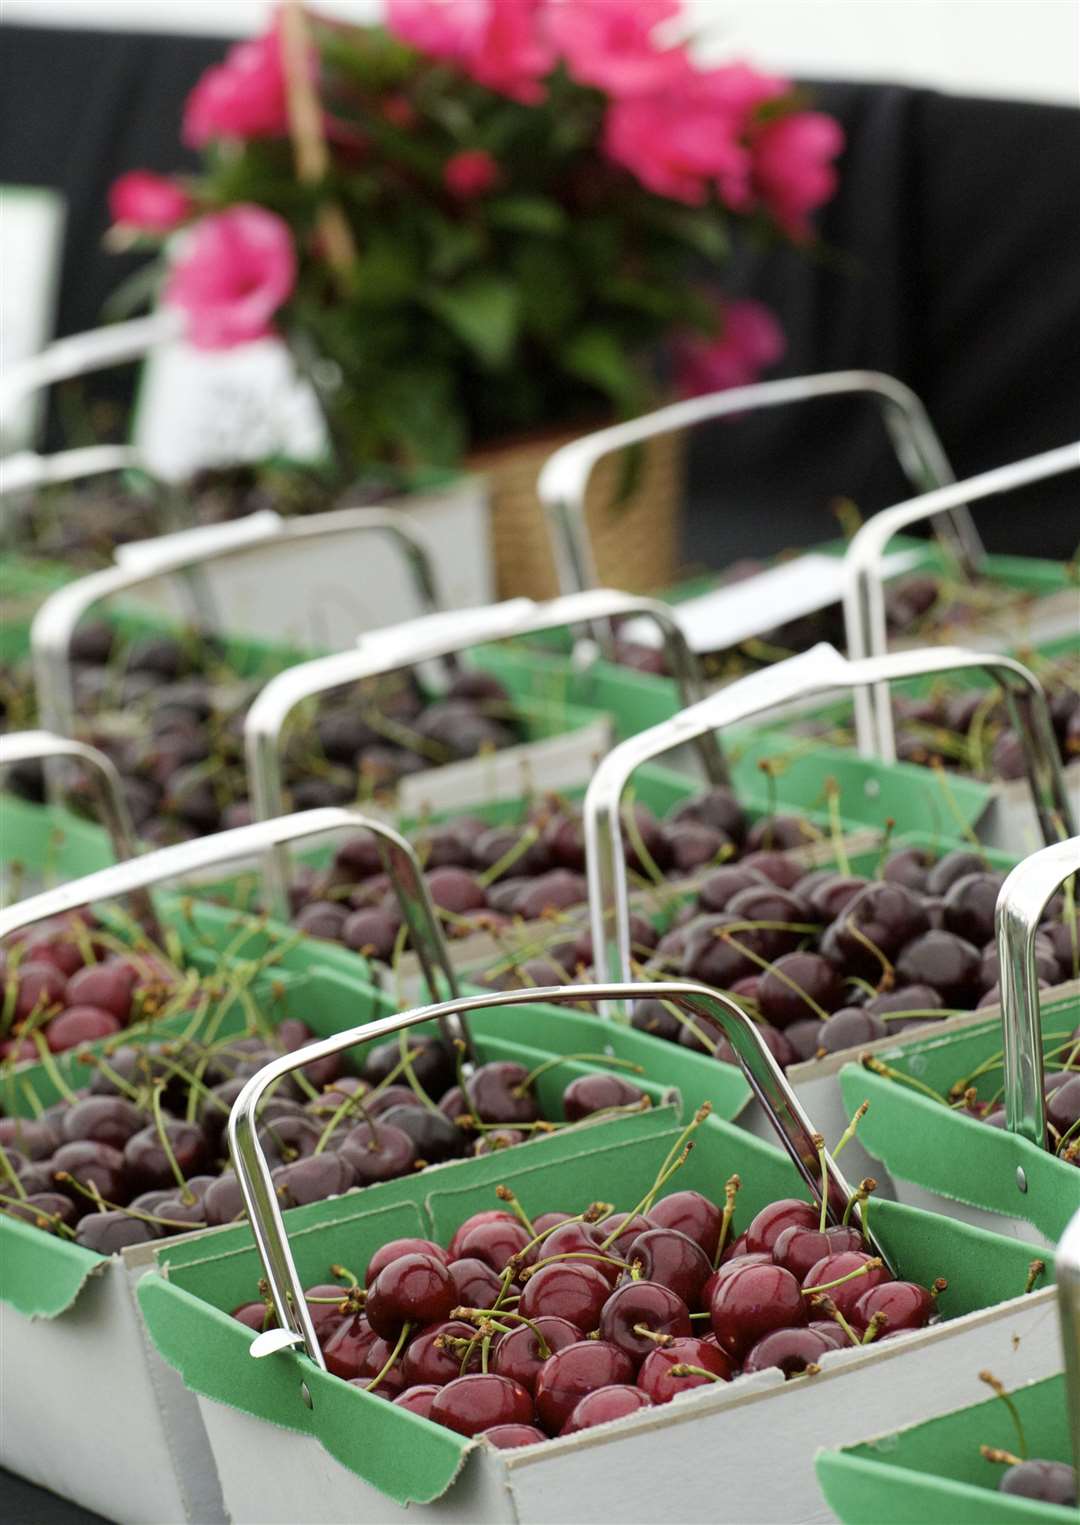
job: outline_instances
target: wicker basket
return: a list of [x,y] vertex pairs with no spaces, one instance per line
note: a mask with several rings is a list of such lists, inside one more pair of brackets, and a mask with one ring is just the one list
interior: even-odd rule
[[[664,435],[645,443],[633,493],[616,505],[623,463],[618,455],[604,458],[592,472],[587,498],[587,524],[602,585],[640,593],[672,582],[676,569],[684,454],[681,435]],[[469,468],[486,476],[490,495],[492,538],[498,597],[527,596],[542,599],[559,593],[546,517],[536,495],[536,479],[543,463],[559,446],[579,436],[581,432],[539,435],[479,452],[470,457]]]

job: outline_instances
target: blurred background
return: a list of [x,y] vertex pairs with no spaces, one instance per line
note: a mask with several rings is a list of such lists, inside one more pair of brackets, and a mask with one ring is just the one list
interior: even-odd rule
[[[1076,434],[1080,328],[1080,7],[1072,0],[690,0],[687,10],[710,60],[741,58],[805,82],[815,105],[839,118],[846,135],[838,192],[816,219],[823,243],[808,259],[787,247],[743,248],[724,280],[729,295],[751,294],[776,309],[787,335],[787,354],[770,375],[866,366],[899,376],[923,397],[960,476],[1053,446]],[[140,166],[167,173],[194,167],[177,134],[184,99],[203,69],[221,58],[224,40],[264,29],[271,8],[259,0],[6,0],[0,114],[0,184],[54,188],[63,197],[65,221],[52,324],[58,336],[96,326],[109,293],[139,259],[105,252],[108,186],[121,172]],[[836,527],[827,503],[840,489],[868,511],[906,496],[871,409],[847,404],[762,415],[703,432],[693,439],[682,547],[686,563],[720,566],[749,550],[759,555],[825,537]],[[1062,558],[1074,553],[1080,516],[1067,482],[1040,494],[1039,550]],[[993,549],[1030,549],[1032,497],[1019,496],[983,512],[986,539]],[[320,10],[363,22],[379,15],[377,0],[329,0]],[[65,436],[54,405],[47,438],[55,448]],[[109,396],[122,382],[98,382]]]

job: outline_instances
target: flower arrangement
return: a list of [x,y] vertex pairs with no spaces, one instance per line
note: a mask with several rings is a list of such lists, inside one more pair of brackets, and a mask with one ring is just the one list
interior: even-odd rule
[[680,0],[387,0],[384,27],[356,26],[320,18],[289,0],[264,36],[235,46],[195,84],[185,107],[182,139],[204,154],[204,173],[184,183],[140,171],[121,177],[110,193],[114,219],[131,237],[168,242],[165,300],[185,311],[194,343],[214,349],[280,332],[317,386],[337,443],[349,464],[452,465],[475,446],[528,431],[646,408],[663,388],[707,390],[751,380],[783,353],[783,334],[773,314],[756,302],[723,302],[712,285],[738,232],[809,244],[812,213],[834,192],[842,134],[834,119],[810,109],[789,83],[739,63],[703,68],[678,34]]

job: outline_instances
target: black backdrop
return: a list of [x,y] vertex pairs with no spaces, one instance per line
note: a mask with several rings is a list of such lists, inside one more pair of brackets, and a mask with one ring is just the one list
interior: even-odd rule
[[[785,250],[741,253],[728,288],[762,297],[778,310],[790,339],[782,374],[852,367],[877,368],[902,378],[922,396],[961,476],[1059,444],[1080,433],[1080,109],[960,98],[895,86],[822,83],[810,86],[819,104],[839,117],[848,136],[840,191],[820,221],[828,254],[808,260]],[[56,186],[68,199],[68,223],[58,326],[61,335],[96,325],[106,295],[135,263],[102,250],[107,184],[133,166],[172,172],[190,163],[177,138],[183,99],[199,72],[224,51],[221,39],[8,27],[0,65],[0,182]],[[821,538],[836,526],[824,505],[842,492],[868,511],[907,496],[871,406],[848,401],[776,412],[701,431],[694,441],[685,546],[688,559],[711,564]],[[1074,478],[982,509],[980,519],[991,547],[1068,557],[1080,539],[1080,498]]]

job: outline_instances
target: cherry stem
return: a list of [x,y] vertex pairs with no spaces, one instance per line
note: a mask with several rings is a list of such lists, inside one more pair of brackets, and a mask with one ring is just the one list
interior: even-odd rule
[[860,1340],[851,1326],[831,1298],[826,1295],[818,1296],[811,1295],[811,1304],[818,1308],[836,1323],[846,1334],[851,1345],[860,1345]]
[[528,826],[505,853],[493,864],[477,877],[478,882],[485,890],[506,872],[538,839],[540,834],[539,827],[534,824]]
[[879,1309],[871,1317],[861,1341],[862,1345],[871,1344],[883,1328],[887,1327],[889,1321],[887,1315]]
[[632,1061],[619,1058],[615,1056],[590,1053],[575,1053],[555,1056],[541,1063],[513,1088],[511,1094],[518,1098],[524,1097],[537,1079],[546,1072],[564,1063],[575,1061],[599,1063],[607,1067],[614,1067],[629,1070],[637,1074],[645,1074],[644,1067]]
[[721,940],[737,950],[759,968],[770,973],[783,984],[793,991],[822,1022],[827,1021],[829,1014],[799,983],[773,963],[757,954],[737,938],[728,933],[721,933]]
[[810,1296],[830,1290],[868,1274],[871,1270],[881,1268],[883,1263],[880,1258],[872,1257],[859,1267],[841,1277],[815,1286],[802,1289],[801,1295]]
[[821,1181],[821,1193],[819,1223],[819,1233],[824,1234],[827,1225],[829,1201],[828,1157],[825,1149],[824,1140],[821,1134],[815,1133],[812,1138],[818,1157]]
[[139,1088],[129,1083],[114,1067],[110,1065],[105,1057],[88,1050],[78,1057],[81,1063],[99,1070],[116,1089],[129,1100],[141,1107],[144,1103],[144,1088]]
[[1027,1278],[1024,1290],[1025,1295],[1033,1291],[1035,1284],[1044,1273],[1046,1269],[1045,1261],[1037,1258],[1032,1260],[1029,1265]]
[[869,1101],[865,1100],[860,1103],[832,1152],[834,1160],[855,1135],[859,1124],[869,1108]]
[[534,1225],[514,1193],[508,1186],[500,1184],[496,1188],[496,1195],[499,1200],[505,1203],[522,1224],[533,1240],[536,1236],[536,1230]]
[[178,1185],[180,1200],[187,1206],[193,1206],[197,1199],[189,1187],[169,1141],[162,1112],[161,1101],[164,1083],[158,1080],[152,1088],[151,1099],[151,1107],[156,1132],[171,1171]]
[[692,1376],[698,1376],[703,1377],[714,1383],[720,1383],[725,1380],[716,1374],[702,1367],[687,1363],[678,1362],[673,1364],[669,1369],[669,1375],[677,1377]]
[[402,1327],[394,1347],[384,1365],[375,1378],[367,1384],[365,1391],[372,1391],[380,1383],[397,1361],[403,1349],[411,1329],[411,1324],[406,1322]]
[[18,1198],[22,1200],[26,1199],[28,1195],[5,1148],[0,1144],[0,1163],[3,1167],[5,1173],[9,1178]]
[[52,1054],[43,1035],[38,1029],[31,1034],[32,1042],[37,1050],[42,1067],[60,1096],[69,1103],[74,1104],[78,1099],[59,1071]]
[[[690,1123],[679,1134],[664,1160],[652,1185],[641,1200],[627,1216],[626,1222],[632,1222],[634,1218],[647,1212],[667,1182],[685,1162],[692,1147],[692,1135],[709,1115],[712,1109],[710,1103],[706,1101],[699,1107]],[[621,1223],[599,1245],[601,1251],[606,1251],[624,1230]]]
[[895,970],[892,963],[881,949],[856,925],[853,915],[849,914],[844,921],[845,930],[879,962],[882,970],[882,976],[876,988],[878,993],[892,989],[895,983]]
[[[58,1214],[54,1214],[37,1207],[31,1209],[35,1214],[34,1226],[47,1231],[55,1232],[63,1237],[74,1238],[74,1233]],[[10,1207],[24,1207],[27,1197],[12,1197],[0,1192],[0,1203]]]
[[643,1338],[651,1340],[659,1347],[663,1347],[672,1344],[673,1338],[670,1334],[654,1330],[642,1323],[633,1325],[633,1332]]
[[100,1212],[116,1211],[139,1220],[159,1225],[186,1230],[206,1225],[182,1220],[175,1220],[116,1203],[104,1198],[93,1182],[82,1183],[67,1171],[56,1172],[55,1180],[65,1182],[75,1189],[78,1193],[92,1201]]
[[630,1262],[597,1252],[581,1251],[568,1251],[538,1260],[521,1272],[521,1280],[525,1281],[529,1279],[545,1266],[562,1262],[568,1259],[603,1263],[616,1266],[621,1270],[630,1270]]
[[1021,1458],[1003,1448],[991,1447],[984,1444],[979,1447],[981,1456],[988,1462],[1012,1467],[1021,1465],[1026,1458]]
[[849,1223],[855,1208],[859,1209],[859,1219],[858,1226],[864,1237],[866,1233],[867,1203],[870,1195],[876,1188],[878,1184],[875,1178],[868,1177],[861,1181],[858,1187],[848,1200],[841,1221],[841,1225],[846,1227]]
[[713,1270],[719,1267],[733,1219],[737,1194],[741,1187],[741,1179],[737,1173],[730,1176],[725,1184],[725,1204],[722,1216],[716,1251],[713,1260]]
[[894,1068],[875,1056],[864,1052],[859,1057],[860,1064],[872,1072],[888,1079],[906,1084],[945,1107],[949,1105],[947,1098],[942,1094],[921,1081]]
[[835,777],[828,777],[825,782],[829,822],[829,831],[835,854],[838,870],[844,876],[850,876],[850,865],[844,840],[843,828],[839,812],[840,788]]
[[464,1099],[468,1115],[475,1129],[480,1130],[483,1126],[482,1120],[477,1111],[470,1092],[465,1068],[468,1056],[466,1043],[460,1038],[454,1038],[456,1076],[458,1085]]
[[554,1224],[536,1234],[532,1240],[511,1256],[507,1264],[506,1270],[510,1271],[512,1280],[514,1271],[524,1263],[525,1257],[558,1229],[574,1222],[595,1222],[605,1217],[613,1211],[613,1204],[595,1202],[583,1212]]
[[886,817],[879,847],[879,854],[873,877],[879,880],[883,877],[884,869],[896,823],[894,817]]
[[1017,1435],[1021,1458],[1026,1461],[1030,1454],[1021,1418],[1014,1402],[1007,1392],[1003,1383],[988,1370],[978,1372],[979,1380],[988,1385],[1009,1411]]
[[336,1279],[345,1280],[351,1288],[359,1288],[359,1281],[356,1275],[350,1269],[339,1263],[334,1263],[329,1268],[330,1274]]

